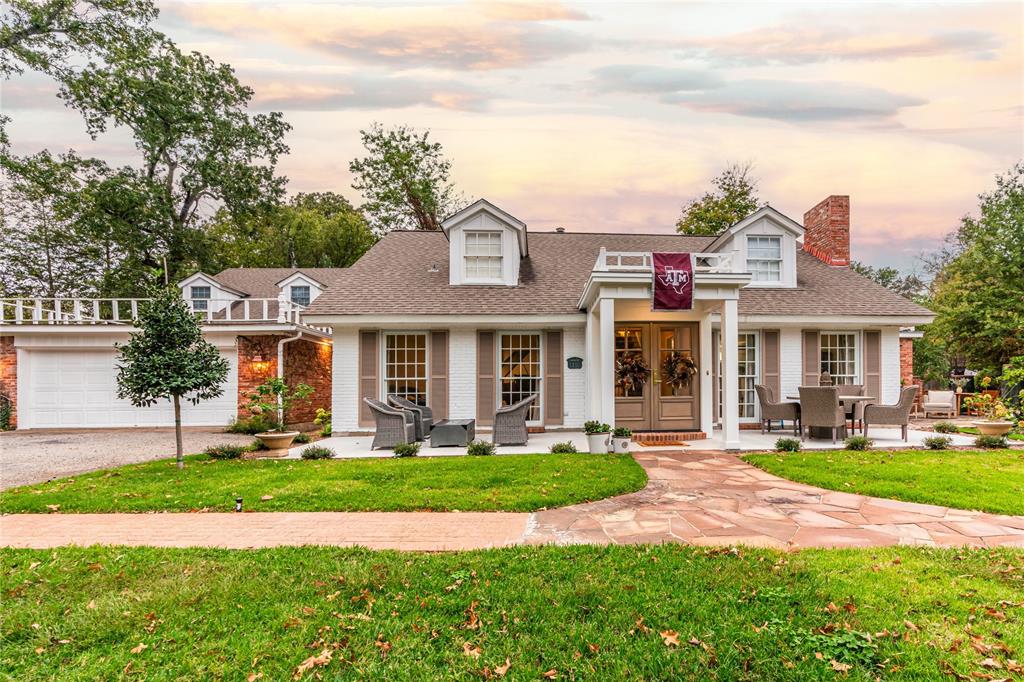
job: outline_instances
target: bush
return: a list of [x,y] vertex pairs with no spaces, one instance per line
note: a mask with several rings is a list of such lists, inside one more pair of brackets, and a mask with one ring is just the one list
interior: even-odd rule
[[333,449],[323,446],[313,445],[302,450],[300,454],[302,459],[310,460],[329,459],[333,458],[337,455]]
[[332,414],[330,410],[326,410],[322,408],[317,408],[316,416],[313,422],[321,427],[321,434],[326,437],[331,435],[332,431],[332,424],[331,422]]
[[781,437],[775,441],[775,450],[782,452],[797,452],[801,450],[801,444],[799,440],[795,438]]
[[584,433],[588,435],[599,434],[605,434],[611,432],[611,427],[608,425],[595,420],[591,420],[584,423],[583,427]]
[[279,426],[276,421],[270,416],[258,414],[247,418],[234,420],[226,429],[226,432],[231,433],[251,435],[276,430]]
[[395,457],[412,457],[417,456],[421,446],[420,442],[408,443],[403,442],[395,445],[393,449],[393,453]]
[[3,394],[0,394],[0,431],[7,431],[12,430],[13,410],[12,402],[9,397]]
[[553,454],[574,454],[578,452],[576,446],[570,441],[564,441],[562,442],[557,442],[550,446],[549,451]]
[[935,432],[944,434],[957,433],[960,431],[957,425],[951,422],[941,421],[935,423],[932,428]]
[[844,441],[844,445],[848,450],[859,451],[865,451],[871,449],[873,441],[862,435],[854,435],[847,437]]
[[219,460],[238,459],[245,453],[253,450],[252,446],[244,446],[228,444],[207,447],[203,452],[212,459]]
[[974,443],[976,447],[989,449],[992,448],[1005,448],[1009,446],[1006,438],[1002,436],[988,435],[980,435],[975,438]]
[[943,436],[924,437],[923,444],[926,449],[935,450],[941,450],[946,449],[951,445],[952,441],[949,437]]
[[628,438],[632,436],[632,430],[626,427],[616,427],[613,432],[613,437],[620,438]]
[[494,455],[496,450],[494,444],[483,440],[474,440],[468,444],[467,450],[467,454],[471,456],[487,456]]
[[294,438],[293,443],[298,444],[305,444],[311,441],[310,435],[301,432]]

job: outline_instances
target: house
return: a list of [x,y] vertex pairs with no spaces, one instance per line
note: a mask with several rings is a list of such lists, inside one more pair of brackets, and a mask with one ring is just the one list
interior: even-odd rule
[[[488,201],[478,201],[445,220],[440,232],[392,232],[318,295],[301,317],[307,324],[330,329],[333,346],[333,425],[336,434],[372,431],[374,422],[362,399],[398,394],[431,406],[435,418],[472,418],[486,432],[497,407],[537,393],[528,423],[539,429],[579,429],[589,418],[642,431],[670,432],[687,439],[722,428],[726,448],[738,448],[741,425],[758,421],[755,384],[764,382],[783,397],[827,371],[836,383],[865,383],[867,394],[895,403],[901,385],[901,328],[931,322],[934,314],[850,270],[849,197],[830,196],[808,211],[802,224],[766,206],[717,236],[551,232],[530,232],[526,224]],[[690,252],[696,257],[692,311],[651,312],[653,252]],[[616,380],[616,361],[643,356],[652,373],[650,382],[626,387]],[[666,359],[691,358],[697,373],[684,386],[661,380]]]
[[[127,342],[141,301],[137,299],[0,299],[0,392],[10,397],[14,408],[14,425],[21,429],[156,426],[174,424],[170,402],[140,409],[117,397],[115,344]],[[331,391],[331,346],[329,330],[308,325],[301,317],[306,307],[337,284],[342,268],[227,269],[215,275],[198,272],[179,283],[183,295],[201,318],[205,336],[229,363],[229,372],[221,397],[194,405],[183,403],[182,422],[193,426],[223,426],[237,418],[247,416],[248,394],[269,377],[282,376],[291,384],[306,383],[315,389],[310,403],[296,404],[286,418],[293,423],[311,423],[318,407],[329,408]]]

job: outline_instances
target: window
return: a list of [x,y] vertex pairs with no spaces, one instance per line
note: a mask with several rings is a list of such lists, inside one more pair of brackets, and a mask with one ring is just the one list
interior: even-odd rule
[[204,311],[208,310],[208,303],[211,296],[211,286],[190,286],[190,297],[192,304],[193,311]]
[[293,303],[304,306],[308,306],[310,303],[310,286],[306,285],[292,285],[290,288],[290,299]]
[[465,274],[467,280],[500,280],[502,275],[502,233],[495,231],[467,231],[465,235]]
[[[647,362],[644,356],[643,327],[622,327],[615,330],[615,368],[619,367],[624,363],[639,361]],[[644,384],[632,383],[628,386],[619,381],[615,381],[615,397],[642,397],[644,393]]]
[[752,282],[781,282],[781,264],[782,260],[781,247],[781,237],[775,236],[747,236],[747,268],[752,274]]
[[396,395],[407,399],[419,405],[427,406],[427,386],[428,382],[427,355],[427,336],[422,333],[395,333],[386,335],[385,349],[384,387],[387,395]]
[[833,385],[857,384],[857,357],[856,348],[857,334],[850,332],[831,332],[820,334],[821,372],[830,374]]
[[755,385],[758,381],[757,346],[758,335],[754,332],[740,332],[738,336],[738,386],[739,418],[756,418],[755,408],[757,403]]
[[[540,393],[541,375],[541,334],[518,333],[516,334],[501,334],[499,363],[501,376],[500,393],[500,405],[511,405],[531,395]],[[540,397],[528,409],[527,421],[540,422]]]

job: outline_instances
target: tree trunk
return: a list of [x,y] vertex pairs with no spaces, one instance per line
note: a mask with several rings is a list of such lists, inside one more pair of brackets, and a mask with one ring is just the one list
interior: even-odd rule
[[176,455],[177,468],[180,469],[184,468],[181,416],[180,396],[174,394],[173,398],[175,421]]

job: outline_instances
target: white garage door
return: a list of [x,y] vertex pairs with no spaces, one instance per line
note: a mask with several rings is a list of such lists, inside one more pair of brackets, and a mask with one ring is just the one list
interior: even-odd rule
[[[142,426],[173,426],[173,408],[170,401],[163,401],[151,407],[136,408],[128,401],[117,398],[115,350],[32,350],[27,353],[29,364],[27,395],[28,406],[19,404],[19,427],[26,428],[129,427]],[[222,357],[229,361],[230,367],[223,394],[215,399],[201,402],[197,405],[183,400],[182,419],[186,425],[226,425],[236,414],[237,392],[237,355],[233,349],[221,350]]]

